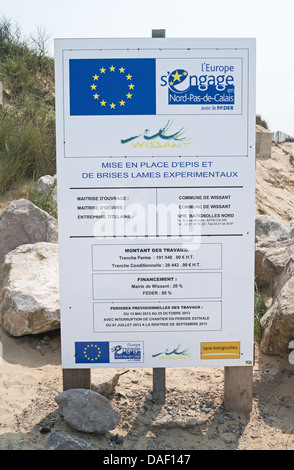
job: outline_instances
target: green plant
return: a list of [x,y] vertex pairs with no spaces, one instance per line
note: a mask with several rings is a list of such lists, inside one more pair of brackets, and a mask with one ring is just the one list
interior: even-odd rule
[[4,193],[20,182],[29,179],[36,180],[44,174],[56,174],[55,139],[54,76],[54,65],[53,60],[45,55],[45,45],[46,39],[45,32],[40,29],[33,48],[29,48],[29,43],[22,39],[19,28],[13,26],[10,21],[3,18],[0,22],[0,80],[3,85],[3,105],[0,109],[0,194]]
[[53,197],[53,195],[55,188],[52,188],[48,195],[39,193],[34,189],[32,189],[29,193],[28,197],[30,201],[38,207],[47,212],[52,216],[56,218],[57,218],[57,206],[56,202]]
[[268,124],[260,115],[256,115],[256,124],[261,126],[268,130],[269,130],[269,128]]
[[54,174],[56,165],[55,160],[55,130],[52,123],[48,119],[44,119],[40,116],[33,116],[25,121],[14,113],[8,112],[0,112],[0,193],[4,193],[20,180],[29,179],[37,179],[45,174]]

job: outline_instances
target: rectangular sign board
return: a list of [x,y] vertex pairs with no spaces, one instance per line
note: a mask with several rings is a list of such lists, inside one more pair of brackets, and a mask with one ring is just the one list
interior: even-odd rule
[[56,39],[55,44],[58,201],[62,359],[63,368],[134,367],[253,366],[255,188],[255,39],[151,39]]

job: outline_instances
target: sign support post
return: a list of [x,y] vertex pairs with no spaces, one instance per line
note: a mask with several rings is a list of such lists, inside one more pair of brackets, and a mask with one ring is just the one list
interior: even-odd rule
[[[165,403],[166,383],[166,372],[165,368],[153,368],[153,399],[156,403],[163,404]],[[159,30],[152,30],[152,38],[165,38],[165,32],[164,28]]]
[[63,391],[77,388],[90,389],[91,387],[91,369],[63,369]]
[[253,367],[233,367],[229,366],[224,368],[224,402],[225,408],[228,412],[232,411],[233,412],[250,413],[252,409],[253,381]]

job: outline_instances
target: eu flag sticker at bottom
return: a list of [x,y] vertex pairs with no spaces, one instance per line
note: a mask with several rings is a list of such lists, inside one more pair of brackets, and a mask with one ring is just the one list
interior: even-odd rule
[[109,342],[75,342],[75,363],[85,363],[89,364],[98,363],[109,363]]

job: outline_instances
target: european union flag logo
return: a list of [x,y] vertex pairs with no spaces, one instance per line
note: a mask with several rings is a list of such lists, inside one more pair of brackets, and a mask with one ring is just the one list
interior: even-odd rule
[[109,363],[109,342],[75,342],[75,363],[85,363],[89,364],[98,363]]
[[156,64],[155,59],[70,59],[69,63],[70,71],[70,115],[74,116],[89,115],[151,115],[156,114],[156,93],[155,76]]

